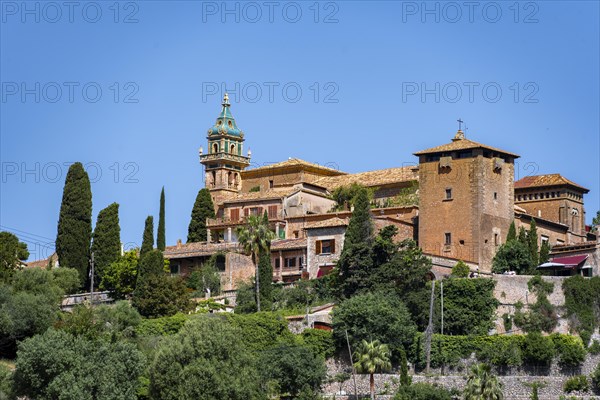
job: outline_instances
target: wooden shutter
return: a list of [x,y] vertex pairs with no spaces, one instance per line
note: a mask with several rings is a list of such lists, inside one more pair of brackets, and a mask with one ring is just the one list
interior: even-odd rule
[[271,219],[275,219],[277,216],[277,206],[275,205],[271,205],[273,206],[268,206],[268,217]]
[[316,241],[316,254],[321,254],[322,244],[320,240]]
[[249,208],[245,208],[244,211],[244,216],[247,217],[249,216],[249,210],[250,212]]
[[330,242],[331,254],[334,254],[335,252],[335,239],[331,239]]
[[235,208],[237,209],[231,209],[230,212],[230,219],[235,222],[239,221],[239,209]]

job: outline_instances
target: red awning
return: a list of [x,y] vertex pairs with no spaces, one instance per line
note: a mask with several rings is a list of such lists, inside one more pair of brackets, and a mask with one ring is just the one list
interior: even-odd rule
[[562,264],[566,267],[576,267],[578,266],[587,260],[588,256],[589,255],[576,255],[574,256],[553,258],[551,263],[555,263]]

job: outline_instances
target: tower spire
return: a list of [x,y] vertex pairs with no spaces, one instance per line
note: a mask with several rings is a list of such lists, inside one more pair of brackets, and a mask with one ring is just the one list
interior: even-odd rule
[[227,107],[229,107],[230,106],[228,93],[226,92],[225,92],[223,100],[222,106]]

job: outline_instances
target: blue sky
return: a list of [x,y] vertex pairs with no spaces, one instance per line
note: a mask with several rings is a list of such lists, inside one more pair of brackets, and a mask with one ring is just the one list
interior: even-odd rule
[[45,257],[50,252],[41,245],[54,241],[64,180],[70,162],[80,161],[86,165],[92,181],[94,222],[98,212],[112,202],[119,202],[122,241],[130,246],[140,244],[145,216],[158,214],[160,189],[165,185],[167,244],[186,238],[191,209],[198,190],[204,185],[197,152],[220,110],[223,84],[230,92],[233,114],[246,135],[246,149],[251,148],[253,166],[295,157],[353,172],[391,167],[416,163],[413,152],[448,142],[456,130],[459,116],[467,123],[467,138],[520,154],[516,176],[556,172],[592,190],[586,197],[587,221],[600,209],[599,118],[599,7],[597,1],[483,2],[425,2],[380,1],[298,2],[103,1],[89,2],[1,2],[1,42],[0,156],[2,161],[0,223],[28,241],[32,259]]

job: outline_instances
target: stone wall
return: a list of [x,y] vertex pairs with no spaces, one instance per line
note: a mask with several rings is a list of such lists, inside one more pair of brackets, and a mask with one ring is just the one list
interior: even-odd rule
[[[563,385],[571,375],[564,373],[557,365],[553,365],[547,375],[530,375],[523,371],[518,374],[511,371],[511,375],[499,375],[499,379],[503,385],[503,392],[506,400],[524,400],[530,398],[531,390],[529,384],[536,382],[542,382],[546,385],[538,391],[540,400],[558,400],[563,394]],[[438,385],[449,389],[454,388],[462,391],[466,385],[467,380],[466,375],[441,375],[436,371],[428,376],[421,374],[415,375],[414,371],[410,371],[413,382],[426,382]],[[391,399],[398,388],[398,371],[394,373],[386,374],[376,374],[375,379],[377,399]],[[327,384],[322,388],[326,398],[335,396],[336,400],[353,399],[354,386],[352,377],[341,384],[335,382]],[[337,373],[351,371],[349,364],[341,360],[330,359],[327,363],[328,375],[332,377]],[[588,356],[579,373],[589,375],[600,361],[600,355]],[[358,393],[364,395],[369,394],[369,375],[356,375],[356,384]],[[573,393],[569,396],[578,396],[587,400],[600,399],[600,397],[590,393]]]

